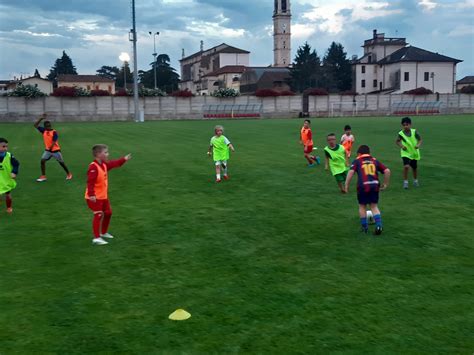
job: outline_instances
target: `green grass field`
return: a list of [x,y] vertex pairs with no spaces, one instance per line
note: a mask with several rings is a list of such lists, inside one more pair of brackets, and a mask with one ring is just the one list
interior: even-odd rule
[[[48,162],[48,183],[36,184],[42,150],[41,137],[30,124],[0,124],[0,135],[10,139],[10,151],[22,162],[18,187],[14,192],[14,215],[7,215],[2,203],[0,217],[0,354],[50,352],[67,354],[92,352],[169,353],[472,353],[474,346],[473,199],[474,155],[471,141],[474,134],[474,116],[414,117],[414,125],[425,140],[420,167],[420,189],[401,189],[401,159],[395,141],[400,118],[313,119],[316,145],[321,149],[325,135],[334,130],[339,136],[345,123],[351,124],[358,143],[370,144],[374,156],[393,169],[393,183],[380,199],[385,228],[381,238],[359,234],[355,184],[350,195],[341,195],[333,178],[320,167],[308,169],[297,141],[302,120],[221,121],[237,150],[230,162],[231,181],[215,185],[212,161],[205,155],[215,121],[168,121],[164,122],[57,124],[64,156],[76,178],[68,183],[58,163]],[[91,160],[90,149],[94,143],[109,143],[112,158],[132,152],[134,157],[124,168],[110,172],[110,195],[114,212],[110,231],[117,237],[105,247],[91,246],[91,214],[84,203],[85,173]],[[192,318],[181,323],[168,320],[168,315],[178,307],[190,311]]]

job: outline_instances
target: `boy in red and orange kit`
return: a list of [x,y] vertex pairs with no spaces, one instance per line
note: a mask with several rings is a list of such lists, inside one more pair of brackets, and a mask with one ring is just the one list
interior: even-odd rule
[[312,131],[310,126],[311,122],[310,120],[305,120],[302,128],[300,134],[300,142],[304,147],[304,154],[305,158],[308,162],[308,167],[314,167],[314,163],[320,164],[320,157],[312,155],[313,150],[314,146],[312,135]]
[[108,146],[100,144],[92,148],[93,155],[95,159],[89,166],[87,174],[87,184],[85,196],[88,207],[94,212],[93,227],[94,238],[92,243],[96,245],[102,245],[109,244],[103,238],[113,239],[113,236],[108,231],[109,226],[112,214],[110,203],[108,197],[108,171],[112,169],[120,167],[132,158],[130,154],[117,160],[109,161],[109,157]]

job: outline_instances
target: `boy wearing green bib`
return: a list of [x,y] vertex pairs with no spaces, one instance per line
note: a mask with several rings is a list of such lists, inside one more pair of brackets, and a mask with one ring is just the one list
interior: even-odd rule
[[328,147],[327,145],[324,149],[326,158],[325,169],[330,170],[332,174],[335,178],[341,192],[341,193],[345,193],[345,187],[344,185],[346,180],[348,168],[348,157],[345,148],[341,145],[336,143],[336,134],[332,133],[327,136]]
[[404,179],[403,186],[404,189],[408,189],[409,185],[408,178],[408,173],[411,167],[413,174],[414,181],[413,183],[415,187],[419,186],[417,170],[418,164],[417,164],[421,157],[419,149],[423,141],[421,137],[416,130],[411,128],[412,122],[409,117],[404,117],[401,122],[403,129],[398,134],[396,143],[401,149],[401,155],[404,167],[403,174]]
[[16,187],[16,183],[15,179],[18,173],[19,167],[19,162],[15,158],[8,150],[8,141],[4,138],[0,138],[0,196],[5,195],[7,209],[7,213],[13,213],[12,204],[11,191]]
[[216,182],[219,183],[221,182],[221,167],[223,171],[223,176],[225,180],[229,180],[228,171],[228,161],[230,157],[230,150],[235,153],[235,150],[231,142],[223,134],[225,129],[221,126],[216,126],[214,130],[216,134],[211,138],[210,145],[208,152],[208,155],[213,157],[216,169]]

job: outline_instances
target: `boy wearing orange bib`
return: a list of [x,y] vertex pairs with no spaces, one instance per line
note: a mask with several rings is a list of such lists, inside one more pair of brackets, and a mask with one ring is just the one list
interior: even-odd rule
[[344,148],[346,151],[348,158],[350,158],[353,145],[355,141],[355,138],[352,133],[351,126],[347,124],[344,128],[345,133],[342,135],[340,143]]
[[320,157],[312,155],[313,150],[314,146],[311,127],[310,128],[311,120],[305,120],[300,132],[300,142],[304,147],[304,156],[308,163],[308,167],[314,167],[314,163],[320,164]]
[[132,158],[130,154],[120,159],[109,161],[108,146],[100,144],[94,146],[92,150],[95,160],[89,166],[87,174],[87,186],[85,194],[85,198],[88,206],[93,212],[94,216],[93,221],[93,232],[94,234],[93,245],[104,245],[109,243],[102,238],[112,239],[114,237],[108,231],[109,226],[112,214],[110,203],[108,197],[108,171],[112,169],[120,167]]
[[50,121],[44,121],[43,127],[40,127],[40,123],[46,118],[46,114],[44,114],[35,122],[34,127],[42,134],[45,147],[45,150],[41,158],[41,176],[35,181],[39,182],[43,182],[47,181],[46,172],[46,162],[52,158],[58,161],[58,162],[65,171],[67,175],[65,180],[71,180],[73,177],[65,163],[62,155],[60,146],[58,142],[58,135],[57,131],[53,129]]

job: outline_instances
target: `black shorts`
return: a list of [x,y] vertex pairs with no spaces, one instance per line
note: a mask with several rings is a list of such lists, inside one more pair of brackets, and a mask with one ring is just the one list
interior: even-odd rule
[[372,204],[377,204],[379,200],[379,192],[377,191],[373,191],[369,192],[359,191],[357,195],[358,200],[359,204],[363,205]]
[[417,160],[413,160],[406,157],[402,157],[403,162],[404,166],[408,166],[412,167],[413,170],[417,169]]

